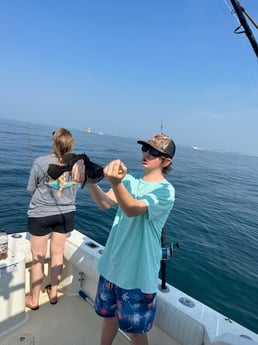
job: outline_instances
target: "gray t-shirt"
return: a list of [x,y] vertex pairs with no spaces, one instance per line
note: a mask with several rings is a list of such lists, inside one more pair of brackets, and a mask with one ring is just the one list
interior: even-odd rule
[[36,158],[31,169],[30,175],[27,187],[28,192],[33,193],[30,203],[28,211],[27,213],[29,217],[42,217],[66,213],[75,211],[76,207],[76,194],[81,185],[72,180],[71,172],[65,172],[56,180],[52,179],[47,172],[49,164],[58,164],[58,159],[54,154],[47,155]]

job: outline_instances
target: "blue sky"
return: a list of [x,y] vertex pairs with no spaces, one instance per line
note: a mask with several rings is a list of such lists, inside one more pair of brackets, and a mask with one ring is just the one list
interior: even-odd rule
[[[178,145],[199,145],[207,148],[258,155],[258,60],[246,36],[234,34],[234,30],[239,24],[236,17],[230,12],[231,4],[229,0],[188,0],[184,1],[150,0],[91,1],[85,0],[32,0],[0,0],[0,117],[22,120],[87,131],[88,126],[95,132],[146,139],[160,130],[161,120],[164,132],[172,136]],[[242,0],[242,5],[258,24],[258,0]],[[254,35],[258,41],[257,29],[248,21]]]

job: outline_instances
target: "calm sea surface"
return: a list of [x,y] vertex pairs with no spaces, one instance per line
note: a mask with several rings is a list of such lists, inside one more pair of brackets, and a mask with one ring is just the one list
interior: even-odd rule
[[[167,281],[177,288],[250,329],[258,333],[258,157],[254,157],[235,154],[196,150],[179,146],[174,160],[173,171],[167,176],[176,189],[176,202],[165,227],[165,237],[167,246],[172,242],[180,242],[180,248],[175,250],[174,256],[167,263]],[[30,197],[26,189],[32,159],[51,151],[51,132],[57,128],[8,120],[0,118],[0,228],[4,228],[8,233],[26,231],[27,211]],[[71,129],[75,138],[75,153],[87,153],[92,161],[104,165],[112,159],[117,158],[124,160],[130,173],[141,169],[141,157],[140,146],[136,144],[136,139],[100,135]],[[101,211],[92,201],[86,188],[78,192],[76,224],[77,229],[104,245],[110,230],[115,210]],[[105,190],[109,187],[104,179],[100,184]]]

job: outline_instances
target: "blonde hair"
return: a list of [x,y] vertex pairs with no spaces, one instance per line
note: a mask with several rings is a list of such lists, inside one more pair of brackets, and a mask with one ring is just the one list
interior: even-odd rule
[[72,135],[70,131],[64,128],[59,128],[51,134],[53,134],[53,139],[52,144],[53,148],[53,152],[57,157],[59,161],[59,163],[62,163],[62,158],[65,154],[70,153],[73,151],[74,145],[74,140]]

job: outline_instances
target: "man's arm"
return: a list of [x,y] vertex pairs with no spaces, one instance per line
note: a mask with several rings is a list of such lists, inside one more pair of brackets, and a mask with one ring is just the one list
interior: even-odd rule
[[[98,206],[102,209],[108,209],[118,203],[118,204],[125,214],[129,217],[137,216],[146,213],[148,209],[145,203],[132,197],[125,187],[122,181],[127,172],[126,166],[119,160],[115,160],[108,163],[104,169],[104,176],[108,179],[110,183],[112,188],[108,192],[104,192],[97,184],[93,184],[87,183],[87,186],[92,198]],[[85,166],[83,160],[79,160],[79,161],[75,163],[72,170],[72,174],[73,178],[76,182],[80,182],[84,181],[85,177]]]
[[135,199],[128,191],[122,182],[122,180],[127,173],[127,169],[123,162],[119,160],[114,160],[109,163],[104,169],[105,176],[109,181],[111,185],[113,193],[116,199],[118,204],[123,211],[128,217],[132,217],[144,214],[148,211],[146,204],[143,201]]
[[144,214],[146,213],[148,209],[146,203],[141,200],[138,200],[132,197],[123,184],[124,183],[115,183],[111,182],[112,189],[115,196],[118,204],[125,214],[129,217],[133,217]]
[[[87,183],[87,186],[92,198],[98,206],[102,209],[108,209],[110,208],[117,203],[116,200],[115,196],[112,190],[105,192],[96,184]],[[74,164],[72,170],[72,176],[73,180],[80,183],[85,181],[85,165],[83,160],[81,159]]]
[[96,184],[87,183],[87,186],[92,198],[99,207],[104,210],[107,209],[111,208],[113,206],[117,203],[116,200],[115,196],[111,188],[108,192],[105,192]]

